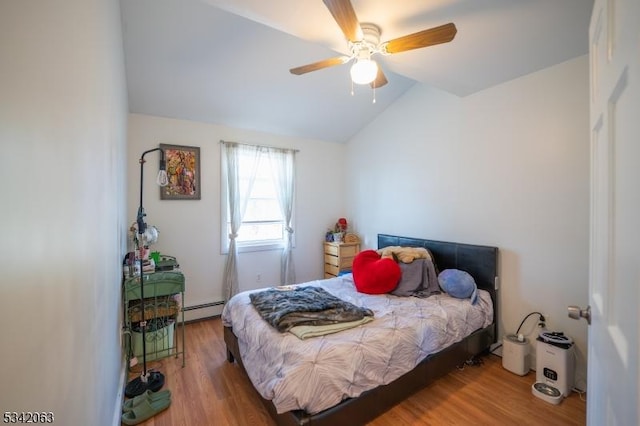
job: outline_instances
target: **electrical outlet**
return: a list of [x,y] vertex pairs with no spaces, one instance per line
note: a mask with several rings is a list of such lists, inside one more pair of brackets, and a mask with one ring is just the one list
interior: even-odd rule
[[549,316],[546,314],[542,313],[542,317],[539,318],[538,323],[538,327],[545,330],[549,322]]
[[256,282],[259,282],[257,283],[261,282],[261,274],[259,273],[257,274],[256,275]]

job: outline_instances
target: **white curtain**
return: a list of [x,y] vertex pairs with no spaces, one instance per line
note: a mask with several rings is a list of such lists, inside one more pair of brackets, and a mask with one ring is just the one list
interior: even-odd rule
[[292,219],[295,185],[295,151],[272,148],[268,148],[268,152],[276,185],[277,196],[282,214],[284,219],[285,229],[285,245],[283,249],[281,261],[281,283],[287,285],[295,283],[295,271],[292,254],[292,242],[293,236]]
[[[237,251],[236,240],[238,231],[242,223],[242,219],[246,209],[248,197],[255,180],[255,171],[257,167],[258,156],[260,148],[255,146],[223,142],[223,166],[226,170],[226,186],[228,199],[230,228],[229,239],[229,249],[223,279],[223,287],[227,301],[234,295],[238,293]],[[254,163],[247,169],[253,171],[247,180],[240,179],[239,172],[239,163],[242,159]]]

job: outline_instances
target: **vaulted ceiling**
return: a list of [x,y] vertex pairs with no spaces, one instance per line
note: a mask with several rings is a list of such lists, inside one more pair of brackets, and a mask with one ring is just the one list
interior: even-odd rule
[[450,22],[456,23],[457,33],[452,42],[387,56],[376,56],[389,82],[374,91],[368,86],[355,85],[353,96],[348,63],[298,76],[290,73],[290,68],[348,53],[347,41],[323,0],[121,0],[127,84],[130,112],[212,123],[291,136],[344,143],[416,83],[427,84],[459,96],[466,96],[490,87],[588,53],[588,28],[593,0],[351,0],[359,22],[373,22],[382,29],[381,40],[387,40]]

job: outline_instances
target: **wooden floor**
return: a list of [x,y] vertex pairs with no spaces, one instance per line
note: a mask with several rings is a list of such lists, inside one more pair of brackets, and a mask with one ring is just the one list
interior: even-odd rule
[[[586,425],[586,406],[585,397],[574,393],[558,405],[552,405],[532,395],[531,386],[535,381],[535,372],[522,377],[503,369],[499,356],[489,355],[482,358],[483,364],[479,366],[469,366],[451,373],[404,401],[370,423],[371,426],[434,425]],[[168,409],[140,424],[144,426],[275,425],[259,400],[250,382],[237,365],[227,362],[221,322],[220,318],[192,323],[186,326],[186,366],[181,368],[181,359],[170,358],[148,363],[148,368],[157,369],[165,375],[166,384],[164,388],[172,391],[172,404]]]

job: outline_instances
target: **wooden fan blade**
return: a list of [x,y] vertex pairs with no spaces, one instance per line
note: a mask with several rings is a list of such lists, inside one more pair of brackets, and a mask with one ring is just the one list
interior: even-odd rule
[[456,26],[452,23],[447,24],[418,32],[391,40],[383,44],[383,49],[388,53],[392,54],[439,44],[450,42],[454,37],[457,31]]
[[362,40],[364,36],[357,17],[350,0],[323,0],[324,3],[329,10],[340,27],[345,36],[349,41],[353,42]]
[[376,78],[373,82],[370,83],[370,87],[373,88],[378,88],[383,86],[387,84],[388,82],[380,65],[378,65],[378,70]]
[[299,75],[329,67],[346,63],[350,58],[347,56],[342,56],[323,60],[313,63],[290,69],[291,74]]

